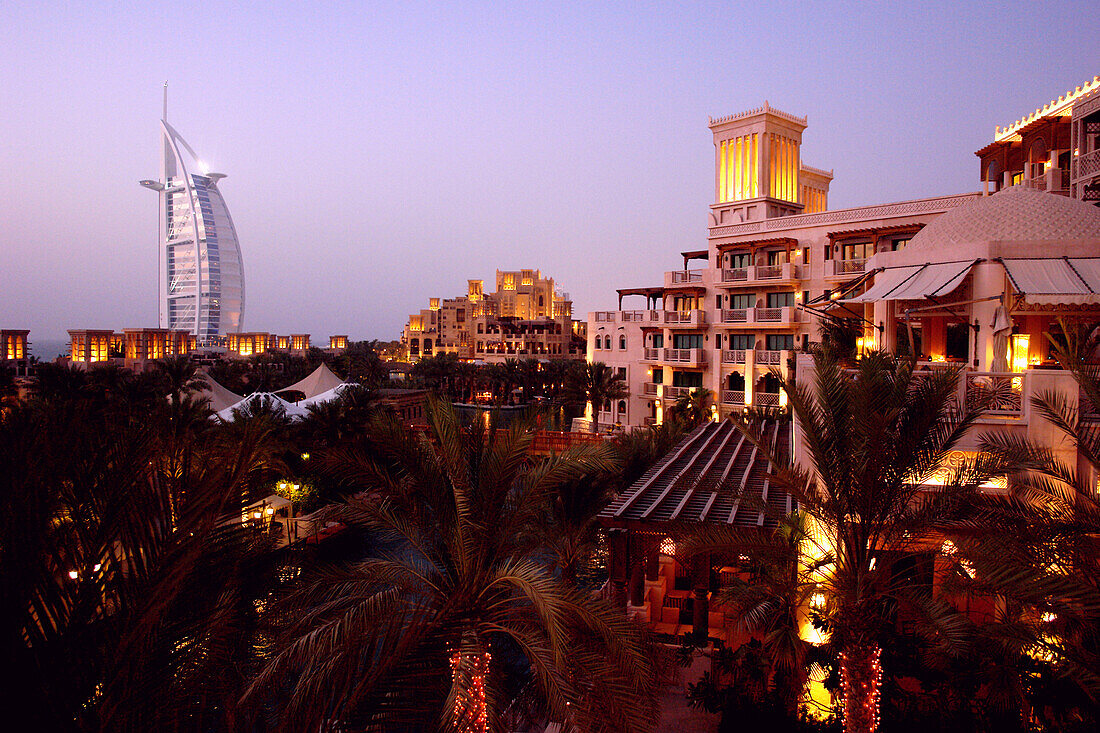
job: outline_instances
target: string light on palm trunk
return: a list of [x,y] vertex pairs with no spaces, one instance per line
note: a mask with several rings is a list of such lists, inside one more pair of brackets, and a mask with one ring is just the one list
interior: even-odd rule
[[[485,683],[492,655],[487,651],[479,652],[453,651],[450,657],[454,695],[454,719],[458,733],[487,733],[488,729],[487,705]],[[469,687],[462,683],[464,678],[469,679]]]
[[880,718],[880,694],[882,674],[881,661],[881,650],[876,646],[868,649],[864,648],[853,654],[849,651],[839,653],[842,681],[843,705],[846,731],[865,731],[872,733],[878,729]]

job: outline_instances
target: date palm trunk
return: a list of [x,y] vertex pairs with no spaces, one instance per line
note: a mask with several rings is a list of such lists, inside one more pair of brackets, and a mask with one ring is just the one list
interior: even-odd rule
[[877,644],[853,640],[843,646],[840,657],[844,711],[844,733],[873,733],[877,731],[879,719],[879,704],[881,683],[880,650]]

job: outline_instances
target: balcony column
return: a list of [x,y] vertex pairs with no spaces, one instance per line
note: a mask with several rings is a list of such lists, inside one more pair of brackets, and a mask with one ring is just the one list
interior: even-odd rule
[[[898,345],[895,301],[876,301],[873,306],[873,321],[876,333],[874,335],[878,348],[886,351],[891,354],[896,354]],[[881,326],[883,331],[877,330]]]
[[705,639],[709,634],[709,613],[710,555],[702,555],[694,558],[692,572],[693,604],[693,632],[699,637]]
[[[970,362],[978,371],[991,371],[993,363],[993,331],[991,325],[997,309],[1002,303],[999,299],[976,301],[971,307],[971,323],[977,323],[978,331],[971,336],[976,347]],[[999,295],[1004,292],[1006,275],[999,263],[983,262],[974,266],[972,273],[972,297],[976,299]]]
[[611,602],[613,606],[620,608],[624,607],[626,602],[626,593],[629,570],[629,543],[627,529],[612,529],[608,532],[610,564]]
[[750,348],[745,350],[745,365],[744,372],[745,376],[744,393],[744,405],[748,406],[753,404],[753,395],[755,379],[755,344],[750,344]]

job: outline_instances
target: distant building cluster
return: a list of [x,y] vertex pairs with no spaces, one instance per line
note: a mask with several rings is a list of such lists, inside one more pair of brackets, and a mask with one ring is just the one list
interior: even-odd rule
[[496,292],[484,293],[484,280],[469,280],[466,295],[451,299],[430,298],[428,308],[410,316],[401,337],[410,361],[445,353],[455,354],[463,361],[499,362],[509,358],[583,358],[585,351],[585,323],[572,319],[572,303],[567,295],[556,292],[553,278],[543,278],[540,270],[526,270],[496,271]]
[[[1100,202],[1100,80],[1099,76],[1010,125],[996,128],[993,142],[978,151],[983,191],[839,210],[827,210],[831,173],[802,164],[800,150],[806,119],[765,106],[711,122],[715,153],[714,200],[708,212],[708,247],[681,253],[684,269],[667,272],[659,285],[618,289],[619,310],[588,313],[587,359],[607,363],[627,378],[630,398],[605,404],[599,422],[638,426],[661,422],[665,408],[699,388],[710,392],[716,417],[752,407],[782,406],[786,398],[771,370],[787,375],[797,355],[817,339],[821,323],[859,323],[858,347],[911,351],[927,361],[964,363],[977,370],[1022,369],[1048,362],[1047,336],[1061,317],[1100,316],[1098,209],[1084,204]],[[999,330],[990,325],[998,305],[1003,303],[1008,316]],[[1014,349],[1006,363],[1001,345],[993,346],[998,337]]]
[[[224,339],[224,345],[200,346],[195,335],[183,330],[152,328],[133,328],[120,331],[88,329],[70,329],[68,333],[70,338],[69,360],[74,364],[89,365],[101,362],[114,362],[141,371],[155,360],[192,354],[195,358],[244,358],[264,353],[277,352],[303,356],[311,349],[310,334],[293,334],[284,336],[262,332],[231,334]],[[327,352],[334,354],[344,353],[348,346],[348,335],[335,335],[330,337]],[[22,346],[13,340],[13,353],[25,353],[27,331],[2,331],[6,340],[7,334],[22,335]]]

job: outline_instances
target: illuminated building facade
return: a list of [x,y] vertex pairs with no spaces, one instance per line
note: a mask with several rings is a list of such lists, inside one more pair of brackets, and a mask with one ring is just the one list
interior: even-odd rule
[[[983,298],[1019,296],[1003,267],[984,264],[999,258],[1040,257],[1087,258],[1089,230],[1089,207],[1070,200],[1071,189],[1089,192],[1092,159],[1100,157],[1100,77],[996,135],[1000,139],[978,152],[985,191],[840,210],[805,210],[826,206],[830,173],[803,165],[799,150],[806,120],[767,107],[710,122],[715,146],[715,199],[710,208],[708,248],[682,253],[684,269],[665,273],[663,285],[619,289],[619,310],[592,312],[588,318],[588,358],[614,367],[628,382],[630,397],[603,405],[599,423],[635,426],[660,422],[665,408],[698,387],[710,390],[716,417],[752,406],[779,406],[786,401],[770,371],[775,368],[786,374],[817,337],[821,317],[865,319],[870,326],[860,345],[918,349],[921,357],[935,362],[959,361],[986,372],[992,368],[990,332],[975,342],[973,319],[989,318],[992,305],[977,305],[967,324],[961,316],[972,308],[954,308],[955,315],[929,306],[926,295],[941,300],[951,292],[980,292]],[[962,237],[953,258],[983,260],[954,283],[948,279],[914,299],[852,300],[862,289],[881,280],[884,268],[913,275],[916,258],[928,263],[955,246],[943,241],[906,255],[911,242],[928,241],[921,230],[963,208],[972,216],[990,218],[974,227],[990,233],[1011,222],[998,236],[1006,242],[1032,242],[994,253],[972,232]],[[1056,320],[1053,309],[1032,309],[1027,316],[1010,314],[1016,335],[1029,335],[1027,363],[1047,361],[1044,335]],[[905,316],[915,343],[897,343],[897,320]],[[644,298],[644,307],[626,311],[622,304],[625,298]],[[1016,182],[1012,194],[984,195]],[[912,287],[920,287],[934,272],[926,269]],[[1015,194],[1044,191],[1038,202]],[[1084,288],[1091,287],[1067,280],[1062,286]],[[1074,312],[1072,298],[1059,312]]]
[[272,351],[286,352],[297,355],[304,355],[309,349],[311,345],[309,334],[293,334],[284,336],[263,332],[246,332],[229,334],[226,339],[227,351],[230,356],[237,357],[247,357]]
[[167,99],[165,95],[165,114],[161,121],[162,165],[160,180],[142,180],[140,184],[159,193],[159,256],[158,287],[160,328],[188,330],[198,337],[200,343],[207,344],[226,334],[239,332],[243,324],[245,296],[243,265],[235,227],[218,185],[225,175],[209,172],[190,146],[167,121]]
[[[751,405],[779,405],[782,397],[770,369],[789,370],[795,353],[817,339],[818,319],[811,312],[866,276],[866,260],[878,251],[904,248],[909,239],[940,214],[978,197],[978,193],[840,210],[828,210],[828,192],[833,173],[803,164],[800,151],[807,120],[766,105],[759,109],[710,121],[715,151],[714,201],[708,213],[708,248],[681,253],[684,269],[666,272],[661,286],[619,289],[619,310],[589,313],[587,325],[588,358],[611,365],[627,380],[631,396],[602,406],[600,424],[634,426],[660,422],[665,408],[700,386],[713,393],[716,415],[725,415]],[[622,304],[627,297],[645,301],[628,310]]]
[[496,362],[511,358],[584,358],[583,325],[572,320],[572,304],[567,294],[558,293],[552,278],[543,278],[539,270],[498,271],[496,275],[496,292],[485,293],[483,280],[468,280],[466,295],[451,299],[430,298],[429,308],[410,316],[402,335],[402,343],[407,348],[410,362],[441,353],[455,353],[460,359]]
[[16,330],[2,329],[0,333],[0,368],[9,368],[14,370],[17,375],[26,375],[30,362],[29,346],[28,342],[29,330]]
[[1014,185],[1023,185],[1033,189],[1069,196],[1094,203],[1100,202],[1100,75],[1053,100],[1011,124],[995,127],[993,141],[975,153],[981,162],[981,178],[984,192],[992,193]]

